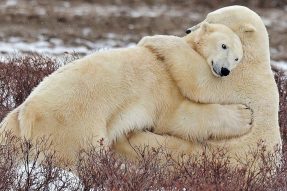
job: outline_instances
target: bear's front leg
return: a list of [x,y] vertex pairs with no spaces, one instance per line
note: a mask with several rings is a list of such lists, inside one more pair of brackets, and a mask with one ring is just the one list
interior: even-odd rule
[[238,104],[227,105],[213,104],[203,104],[195,103],[185,100],[172,115],[166,123],[167,129],[169,134],[181,138],[191,141],[203,141],[211,138],[214,139],[221,139],[239,136],[243,135],[249,132],[251,128],[252,124],[252,111],[244,105]]
[[[212,73],[205,59],[200,55],[193,49],[191,44],[188,44],[184,38],[174,36],[162,35],[157,35],[153,36],[149,36],[142,38],[138,44],[139,47],[143,47],[150,51],[152,54],[166,65],[171,76],[176,83],[182,95],[193,101],[198,102],[202,97],[202,87],[206,87],[206,82],[220,83],[219,78],[215,77]],[[203,92],[206,92],[205,88]]]

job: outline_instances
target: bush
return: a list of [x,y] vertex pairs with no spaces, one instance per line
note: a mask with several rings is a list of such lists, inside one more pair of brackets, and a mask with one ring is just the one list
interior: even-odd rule
[[58,67],[56,60],[48,57],[37,54],[33,54],[31,55],[27,55],[16,57],[11,57],[4,61],[0,62],[0,104],[0,120],[2,120],[6,113],[21,104],[27,97],[31,93],[32,89],[36,86],[42,81],[45,76],[47,76],[57,69]]
[[47,139],[39,139],[34,145],[28,141],[23,141],[18,139],[7,133],[1,137],[1,141],[9,140],[7,145],[1,142],[0,153],[0,190],[38,190],[36,191],[45,190],[78,190],[80,186],[78,178],[71,173],[57,167],[58,160],[55,156],[55,153],[48,153],[47,149],[49,146]]
[[[287,79],[283,72],[275,71],[275,78],[278,85],[280,96],[280,109],[279,114],[280,124],[283,141],[283,158],[281,168],[272,166],[274,163],[274,154],[267,153],[263,144],[259,142],[257,150],[248,155],[253,156],[248,162],[240,167],[234,167],[230,165],[230,160],[226,155],[225,150],[213,150],[210,158],[204,153],[200,156],[196,158],[189,156],[182,156],[189,158],[183,162],[175,161],[162,149],[157,150],[145,148],[137,151],[141,157],[138,161],[133,162],[124,160],[111,151],[101,150],[99,153],[95,148],[79,153],[78,167],[71,172],[68,170],[57,167],[57,162],[54,153],[47,153],[47,141],[41,139],[34,145],[27,141],[22,141],[8,134],[4,135],[1,140],[9,140],[7,144],[0,143],[0,190],[115,190],[287,190],[287,184],[287,96],[286,92],[287,88]],[[21,104],[40,81],[59,67],[61,62],[52,58],[35,54],[16,57],[0,62],[0,119],[3,119],[7,112]],[[258,172],[251,171],[250,168],[255,160],[262,160],[262,165]],[[158,156],[166,156],[166,161],[162,162]],[[73,57],[67,60],[72,60],[77,57]]]
[[284,142],[284,144],[286,144],[287,138],[287,76],[281,71],[277,71],[277,74],[276,72],[275,77],[277,84],[279,92],[280,103],[279,116],[279,120],[281,135]]
[[[257,150],[251,153],[252,156],[246,165],[235,167],[230,165],[230,160],[223,149],[207,150],[198,157],[186,156],[181,156],[186,160],[174,160],[169,153],[165,153],[163,149],[158,150],[145,148],[137,151],[141,156],[138,161],[133,162],[124,160],[111,151],[100,149],[91,148],[90,150],[79,153],[78,167],[71,172],[66,169],[58,168],[54,153],[47,153],[46,151],[49,145],[45,139],[41,139],[34,144],[28,141],[20,141],[6,133],[5,138],[11,140],[8,144],[0,147],[1,160],[0,165],[0,190],[52,190],[56,191],[65,190],[151,190],[221,190],[225,191],[244,190],[286,190],[287,186],[287,173],[286,152],[281,167],[273,167],[274,161],[273,155],[266,152],[264,145],[259,144]],[[255,160],[261,160],[262,164],[259,171],[254,172],[250,170]],[[166,159],[164,162],[158,157],[163,155]],[[211,156],[207,157],[206,152],[211,152]]]

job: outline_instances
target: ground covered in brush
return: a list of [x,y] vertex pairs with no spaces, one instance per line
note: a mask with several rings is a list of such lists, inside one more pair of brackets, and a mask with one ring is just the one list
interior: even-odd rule
[[[208,158],[204,152],[199,158],[190,157],[188,162],[182,162],[174,161],[168,153],[164,153],[164,149],[156,150],[144,148],[138,150],[139,156],[138,162],[129,162],[117,156],[111,151],[104,151],[97,153],[93,147],[88,151],[84,151],[80,154],[77,169],[72,172],[66,169],[62,169],[57,167],[54,154],[45,152],[47,146],[45,140],[39,140],[39,144],[33,145],[28,142],[22,142],[14,138],[9,135],[5,135],[10,144],[6,145],[0,145],[0,190],[88,190],[92,189],[99,190],[287,190],[287,92],[287,79],[284,73],[280,71],[274,71],[274,76],[277,82],[280,94],[280,112],[279,110],[281,132],[283,141],[283,161],[280,167],[272,167],[272,154],[266,152],[263,144],[258,142],[258,149],[247,154],[254,157],[241,168],[231,167],[229,160],[224,150],[214,150],[211,158]],[[28,54],[30,55],[15,56],[0,62],[0,120],[2,120],[8,112],[22,103],[32,90],[43,78],[56,70],[59,66],[77,58],[75,55],[60,60],[49,57],[36,54]],[[254,160],[261,160],[263,164],[258,172],[253,172],[248,169],[252,167]],[[166,157],[166,163],[159,162],[159,155]],[[40,156],[45,156],[43,161],[39,163],[36,162]],[[200,159],[204,163],[197,163]],[[149,153],[145,155],[141,153]]]
[[270,35],[271,59],[278,62],[287,61],[287,37],[286,39],[287,27],[286,23],[287,17],[287,0],[274,0],[270,1],[264,0],[194,0],[190,1],[180,0],[176,1],[168,0],[60,0],[39,1],[23,0],[1,0],[0,5],[0,54],[6,55],[12,53],[16,50],[21,52],[34,51],[60,55],[66,52],[70,52],[75,51],[82,54],[86,54],[97,49],[105,47],[121,47],[136,44],[143,36],[159,34],[184,36],[186,29],[202,21],[209,12],[222,7],[235,4],[247,6],[258,13],[262,18]]

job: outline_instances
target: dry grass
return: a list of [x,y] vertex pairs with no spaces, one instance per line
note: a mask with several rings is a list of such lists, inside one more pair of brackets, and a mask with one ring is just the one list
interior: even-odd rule
[[[284,145],[282,165],[278,167],[273,166],[274,162],[274,153],[267,153],[265,147],[262,143],[258,144],[258,149],[248,154],[251,159],[244,161],[244,165],[239,168],[230,166],[230,160],[226,155],[225,150],[213,150],[210,158],[204,153],[199,157],[195,158],[190,156],[186,162],[182,162],[174,161],[167,152],[166,154],[163,149],[155,150],[150,150],[147,148],[138,151],[140,158],[137,162],[130,162],[121,158],[111,151],[102,150],[98,153],[95,148],[79,153],[79,157],[77,168],[74,172],[78,176],[71,176],[71,172],[58,168],[56,159],[54,153],[46,153],[47,143],[44,139],[40,140],[34,145],[26,141],[21,141],[9,135],[0,135],[7,139],[9,144],[4,145],[0,143],[0,190],[93,190],[185,190],[254,190],[287,190],[287,96],[286,92],[287,88],[287,80],[283,73],[279,71],[275,75],[280,93],[280,111],[279,111],[281,131]],[[31,55],[12,58],[7,61],[0,63],[0,119],[3,119],[7,112],[22,103],[36,85],[46,76],[58,68],[59,64],[57,61],[48,57],[37,55]],[[255,160],[259,160],[263,163],[258,172],[254,172],[250,170],[252,165]],[[159,162],[159,156],[166,156],[166,162]]]

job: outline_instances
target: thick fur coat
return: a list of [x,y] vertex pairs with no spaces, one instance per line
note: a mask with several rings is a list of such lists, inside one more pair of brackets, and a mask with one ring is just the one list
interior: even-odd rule
[[[174,79],[175,79],[182,95],[190,99],[203,103],[238,104],[244,104],[251,108],[253,112],[253,122],[251,132],[236,138],[221,140],[210,140],[202,142],[193,142],[187,141],[170,136],[157,134],[149,132],[138,132],[129,137],[129,142],[122,141],[115,145],[115,149],[126,156],[130,157],[134,156],[134,150],[128,145],[139,146],[148,145],[152,147],[164,146],[176,157],[183,153],[188,154],[194,154],[204,149],[203,145],[207,146],[211,148],[223,147],[228,149],[230,155],[233,159],[238,158],[243,160],[247,159],[250,155],[249,151],[255,149],[260,141],[264,141],[267,151],[274,151],[275,148],[281,148],[281,140],[278,121],[279,97],[277,88],[271,68],[270,63],[269,41],[267,31],[260,17],[254,12],[246,7],[238,6],[232,6],[223,8],[208,14],[204,22],[224,24],[229,27],[239,36],[243,46],[244,55],[240,64],[227,76],[223,78],[219,78],[213,75],[210,71],[210,63],[191,65],[188,60],[192,61],[192,57],[188,58],[185,50],[184,46],[177,45],[176,48],[169,46],[165,49],[160,49],[162,55],[170,55],[169,59],[170,65],[176,69],[170,70]],[[183,38],[190,46],[194,45],[196,32],[202,23],[188,31],[192,33]],[[186,57],[178,63],[178,58],[184,56]],[[193,80],[187,80],[188,76],[192,76]],[[228,117],[225,112],[221,115]],[[155,42],[154,47],[158,46]]]
[[[102,145],[109,146],[117,139],[132,131],[153,128],[162,134],[171,134],[176,137],[190,141],[199,140],[205,140],[212,136],[219,138],[242,135],[250,131],[251,113],[242,103],[229,105],[211,104],[202,104],[189,101],[182,94],[170,70],[173,70],[165,63],[169,59],[152,47],[146,46],[138,46],[133,48],[118,49],[96,53],[68,64],[62,67],[42,81],[22,104],[10,113],[1,124],[1,131],[12,131],[17,136],[34,141],[42,137],[48,137],[60,157],[66,161],[74,161],[77,153],[81,149],[87,149],[90,145],[97,146]],[[222,24],[218,29],[224,28],[220,34],[224,33],[232,42],[237,41],[234,51],[229,52],[235,57],[241,59],[242,55],[242,50],[239,38],[231,38],[234,33]],[[190,50],[189,54],[195,56],[193,60],[205,63],[204,59],[195,52],[183,39],[179,38]],[[192,74],[187,80],[193,81]],[[203,30],[202,35],[207,32]]]

